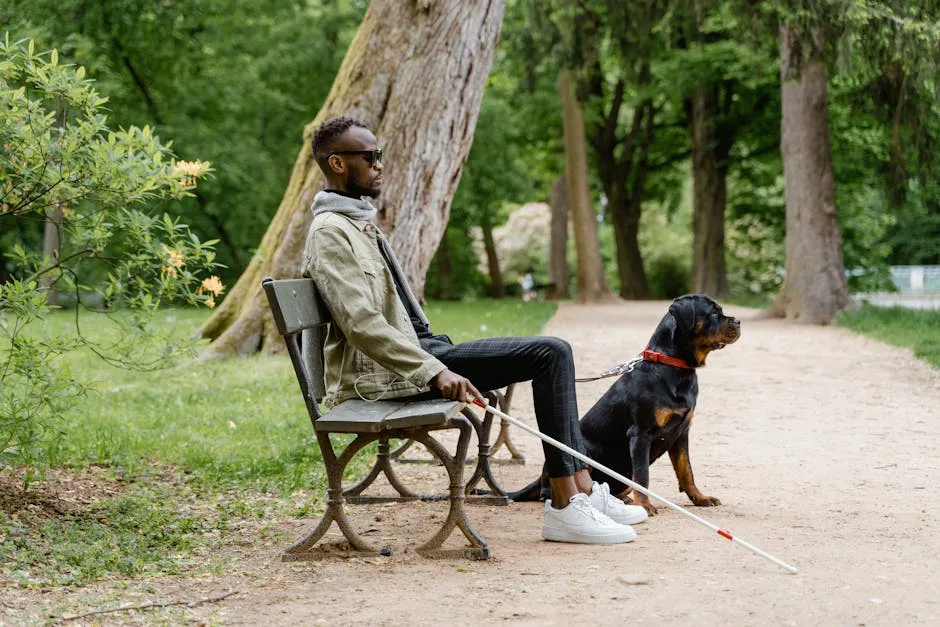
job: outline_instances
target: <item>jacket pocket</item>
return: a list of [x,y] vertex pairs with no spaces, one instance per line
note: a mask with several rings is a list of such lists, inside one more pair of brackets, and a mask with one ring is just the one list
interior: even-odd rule
[[369,292],[372,299],[372,305],[381,311],[384,311],[386,296],[386,283],[384,275],[385,268],[382,262],[369,259],[361,259],[360,265],[370,288]]

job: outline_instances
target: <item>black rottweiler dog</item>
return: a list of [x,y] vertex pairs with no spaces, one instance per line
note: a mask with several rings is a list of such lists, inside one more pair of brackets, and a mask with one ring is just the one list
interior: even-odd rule
[[[709,353],[736,341],[740,336],[740,320],[725,315],[716,301],[706,295],[686,295],[674,301],[654,332],[640,362],[620,377],[581,419],[581,430],[587,445],[587,456],[645,487],[649,487],[649,465],[668,451],[682,492],[686,493],[695,505],[710,506],[721,504],[718,499],[703,494],[695,484],[689,456],[689,433],[698,395],[696,368],[703,366]],[[530,500],[547,494],[547,477],[543,475],[542,479],[512,495],[515,500]],[[625,500],[630,491],[626,485],[593,468],[592,476],[596,481],[609,483],[612,492]],[[634,493],[632,503],[644,506],[650,514],[656,514],[656,509],[644,494]]]

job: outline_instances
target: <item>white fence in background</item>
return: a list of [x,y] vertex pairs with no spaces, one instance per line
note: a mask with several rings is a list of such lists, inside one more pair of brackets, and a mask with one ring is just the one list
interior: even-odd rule
[[930,266],[891,266],[890,272],[897,291],[893,293],[882,292],[878,293],[854,294],[854,298],[879,306],[899,306],[912,309],[940,309],[940,265]]
[[929,292],[940,293],[940,266],[891,266],[890,271],[894,284],[900,293],[907,293],[911,292],[918,293]]

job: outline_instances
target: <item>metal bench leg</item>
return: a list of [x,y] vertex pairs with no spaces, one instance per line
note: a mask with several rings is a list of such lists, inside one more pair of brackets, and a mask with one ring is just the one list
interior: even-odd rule
[[372,441],[376,440],[376,435],[360,435],[346,447],[338,459],[328,434],[317,431],[317,437],[327,474],[328,488],[327,509],[317,526],[300,540],[286,550],[282,556],[282,561],[295,561],[317,559],[324,555],[309,551],[325,534],[332,524],[335,521],[354,552],[370,555],[377,555],[379,551],[365,542],[353,529],[344,511],[345,499],[343,495],[342,482],[345,469],[355,454]]
[[[501,419],[499,433],[495,441],[491,447],[490,456],[494,456],[501,446],[505,445],[511,456],[508,460],[496,459],[492,459],[490,463],[503,464],[514,464],[525,465],[525,457],[516,447],[511,439],[510,424]],[[506,414],[510,414],[510,407],[514,389],[514,384],[507,387],[505,394],[498,394],[498,399],[499,409]]]
[[[377,458],[368,476],[357,484],[344,491],[347,501],[352,504],[398,502],[418,500],[419,495],[406,487],[397,475],[391,462],[390,450],[388,437],[379,437]],[[398,493],[399,497],[362,496],[361,494],[383,472],[389,482]]]
[[[481,422],[469,408],[465,408],[462,413],[470,422],[476,433],[478,441],[478,453],[476,466],[471,477],[467,482],[466,491],[468,502],[501,505],[508,505],[508,495],[495,478],[490,465],[490,450],[489,439],[494,415],[487,410]],[[493,494],[474,490],[482,478]],[[496,395],[491,392],[487,394],[491,403],[496,402]]]
[[[465,487],[463,481],[464,461],[468,450],[472,427],[470,422],[465,416],[457,416],[453,420],[460,430],[460,434],[455,455],[451,456],[443,446],[427,432],[414,435],[414,439],[422,443],[433,455],[439,459],[447,470],[450,479],[449,500],[450,507],[447,517],[439,531],[428,541],[416,549],[421,556],[432,558],[466,558],[478,560],[488,559],[489,554],[487,544],[472,528],[463,506],[465,499]],[[471,545],[462,549],[447,550],[440,548],[455,528],[459,528]]]

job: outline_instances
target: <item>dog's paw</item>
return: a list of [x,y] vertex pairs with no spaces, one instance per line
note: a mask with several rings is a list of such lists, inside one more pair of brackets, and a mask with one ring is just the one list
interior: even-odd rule
[[716,506],[721,504],[720,499],[710,496],[698,495],[695,497],[690,497],[694,505],[698,506],[707,507]]
[[634,498],[634,505],[638,505],[643,507],[647,512],[648,515],[652,516],[658,514],[658,508],[653,505],[648,499],[638,499]]

